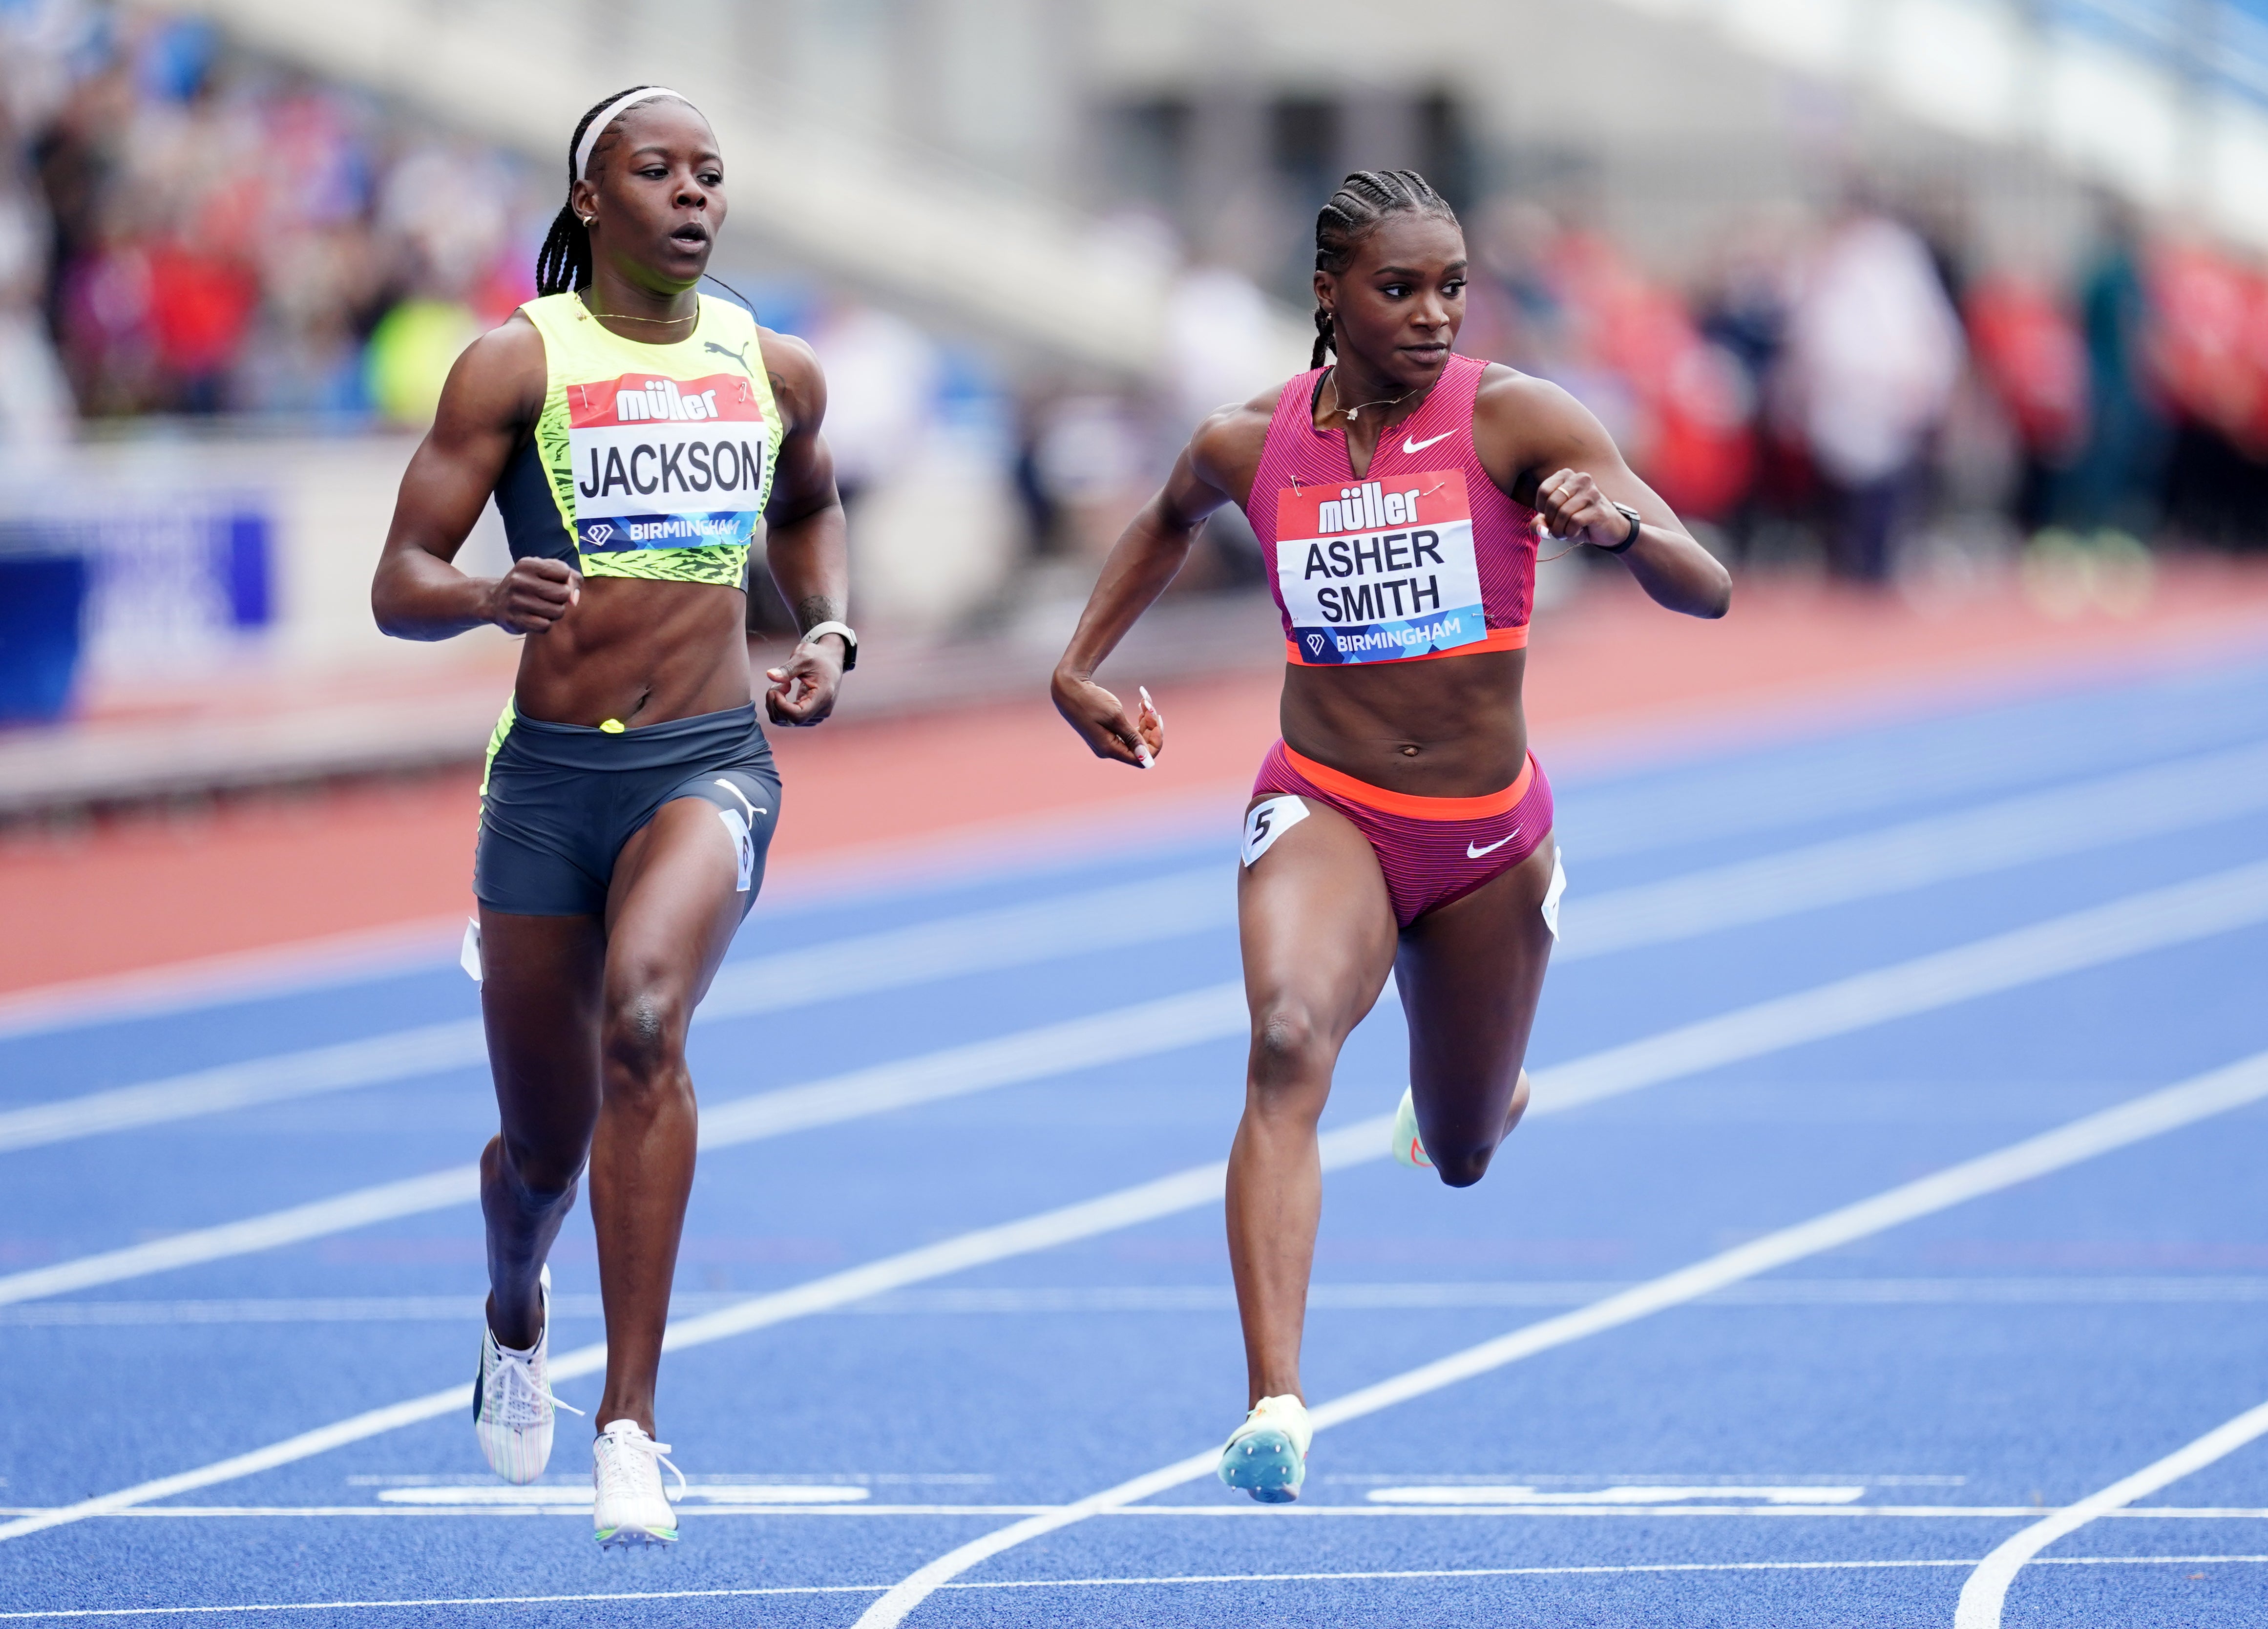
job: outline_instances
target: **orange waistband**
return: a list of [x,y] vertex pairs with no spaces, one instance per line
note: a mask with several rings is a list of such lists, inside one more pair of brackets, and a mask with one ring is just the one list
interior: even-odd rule
[[1498,792],[1473,797],[1454,798],[1417,796],[1380,788],[1306,757],[1285,745],[1282,748],[1291,767],[1322,790],[1345,800],[1383,812],[1416,819],[1442,821],[1471,821],[1507,814],[1525,798],[1534,780],[1535,765],[1530,754],[1513,783]]
[[[1391,661],[1426,660],[1488,652],[1524,648],[1528,642],[1528,627],[1522,626],[1490,629],[1482,640],[1440,651],[1431,651],[1418,656],[1386,659]],[[1286,638],[1286,660],[1293,665],[1326,667],[1342,664],[1307,662],[1302,657],[1296,644]]]

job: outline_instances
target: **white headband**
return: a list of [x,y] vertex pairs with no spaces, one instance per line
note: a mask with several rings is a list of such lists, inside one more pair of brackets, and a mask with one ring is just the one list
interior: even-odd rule
[[593,116],[576,150],[572,179],[587,179],[587,169],[593,149],[606,129],[622,113],[635,104],[655,98],[670,97],[690,101],[679,93],[664,87],[651,86],[624,94]]

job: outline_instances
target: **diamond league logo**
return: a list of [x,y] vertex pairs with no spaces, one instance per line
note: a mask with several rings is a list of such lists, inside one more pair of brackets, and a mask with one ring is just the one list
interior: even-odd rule
[[1320,633],[1310,632],[1305,638],[1312,654],[1320,654],[1324,647],[1325,642],[1324,636]]
[[604,543],[613,536],[613,528],[609,523],[600,522],[585,527],[585,539],[593,543]]

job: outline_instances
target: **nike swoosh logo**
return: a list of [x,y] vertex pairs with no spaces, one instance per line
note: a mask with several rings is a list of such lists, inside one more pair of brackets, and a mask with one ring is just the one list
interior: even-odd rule
[[1455,432],[1453,431],[1440,433],[1424,441],[1413,442],[1405,435],[1403,448],[1405,453],[1414,454],[1447,438]]
[[1518,834],[1515,832],[1484,847],[1475,846],[1468,841],[1468,858],[1476,859],[1484,857],[1506,844]]

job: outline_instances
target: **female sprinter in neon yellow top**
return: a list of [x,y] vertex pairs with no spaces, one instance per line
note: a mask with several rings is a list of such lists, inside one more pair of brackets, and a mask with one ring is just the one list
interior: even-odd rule
[[[434,425],[407,473],[372,593],[379,624],[394,637],[437,640],[487,623],[526,636],[514,695],[490,746],[475,864],[483,1005],[502,1127],[481,1161],[491,1287],[473,1405],[477,1440],[498,1474],[524,1484],[546,1469],[556,1417],[547,1379],[549,1252],[588,1164],[609,1352],[594,1460],[596,1534],[602,1544],[675,1540],[653,1423],[658,1360],[696,1152],[696,1108],[683,1050],[688,1022],[758,888],[781,790],[751,699],[742,583],[755,523],[769,520],[769,567],[806,637],[764,695],[773,723],[812,726],[828,716],[857,646],[846,625],[843,519],[821,429],[826,387],[807,348],[696,291],[725,212],[723,163],[706,121],[675,93],[649,85],[622,93],[586,113],[570,143],[569,197],[538,262],[539,299],[468,349],[450,375]],[[453,560],[491,493],[504,519],[514,564],[501,579],[468,577]]]

